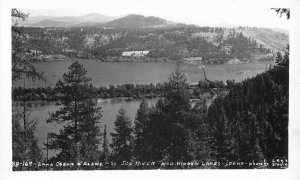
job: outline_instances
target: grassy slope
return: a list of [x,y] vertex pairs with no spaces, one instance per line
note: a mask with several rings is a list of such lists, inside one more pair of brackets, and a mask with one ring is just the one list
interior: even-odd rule
[[265,28],[261,28],[257,29],[248,29],[238,30],[241,31],[246,36],[250,36],[255,39],[258,43],[263,45],[266,47],[271,49],[275,51],[279,51],[283,52],[286,48],[286,46],[289,42],[289,35],[280,32]]

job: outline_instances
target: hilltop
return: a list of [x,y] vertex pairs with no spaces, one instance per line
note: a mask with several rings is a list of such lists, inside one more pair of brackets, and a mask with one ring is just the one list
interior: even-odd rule
[[137,28],[143,28],[160,27],[164,27],[175,26],[176,24],[172,22],[158,17],[150,16],[146,17],[142,15],[130,14],[130,15],[120,18],[104,24],[100,25],[100,27],[111,28],[128,28],[132,29]]
[[[48,55],[62,55],[73,58],[98,59],[105,61],[130,61],[140,59],[143,57],[142,61],[159,61],[163,59],[173,61],[184,59],[189,62],[214,63],[225,63],[238,62],[243,63],[247,62],[268,61],[274,60],[275,55],[278,51],[282,52],[286,47],[289,42],[289,35],[281,31],[266,28],[246,27],[203,27],[172,22],[158,17],[132,14],[127,16],[115,19],[94,13],[78,17],[57,17],[51,21],[48,17],[35,17],[32,27],[25,27],[29,45],[39,58],[34,59],[39,60]],[[122,54],[127,51],[135,52],[135,57],[126,56],[125,59]],[[141,52],[147,52],[146,54],[138,55]]]

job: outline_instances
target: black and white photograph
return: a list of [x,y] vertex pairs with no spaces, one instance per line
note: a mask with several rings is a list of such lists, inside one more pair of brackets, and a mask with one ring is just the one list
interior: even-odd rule
[[[198,1],[190,0],[182,1],[130,0],[96,1],[92,0],[80,1],[40,1],[28,0],[6,6],[4,14],[9,15],[7,39],[9,51],[2,51],[9,59],[0,59],[6,62],[9,73],[6,77],[9,83],[4,84],[8,90],[5,105],[9,112],[1,121],[7,121],[8,136],[11,153],[8,158],[11,163],[5,166],[13,172],[18,171],[89,171],[141,170],[145,171],[154,170],[196,170],[202,172],[209,170],[249,170],[254,171],[275,170],[288,171],[291,166],[291,145],[292,133],[300,134],[294,123],[297,117],[291,117],[290,111],[298,107],[291,106],[291,91],[295,94],[294,86],[299,84],[298,79],[292,86],[290,78],[298,76],[290,72],[297,67],[291,64],[298,60],[290,57],[290,51],[296,51],[292,38],[294,11],[291,3],[280,6],[244,0],[210,1]],[[299,173],[291,178],[299,178]]]

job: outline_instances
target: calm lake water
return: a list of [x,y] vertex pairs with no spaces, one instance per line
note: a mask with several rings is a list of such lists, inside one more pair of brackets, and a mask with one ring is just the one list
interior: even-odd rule
[[[104,125],[108,126],[107,127],[107,137],[110,143],[111,139],[110,133],[114,131],[114,122],[119,109],[123,106],[126,110],[129,117],[132,121],[132,125],[134,125],[134,121],[137,109],[138,109],[141,101],[133,101],[127,102],[123,100],[114,101],[108,100],[98,100],[98,106],[102,107],[102,116],[100,120],[101,122],[101,131],[103,132]],[[35,119],[39,122],[36,127],[36,134],[35,134],[38,139],[38,143],[41,148],[45,148],[44,144],[47,140],[47,132],[54,132],[58,133],[60,128],[62,128],[62,125],[57,125],[54,123],[46,123],[46,119],[49,118],[49,113],[52,113],[58,110],[60,107],[55,105],[54,103],[45,103],[44,101],[42,105],[40,101],[39,103],[33,104],[32,111],[30,115],[30,119]],[[154,105],[157,101],[157,99],[152,99],[147,101],[149,106]],[[49,156],[52,156],[56,153],[53,151],[49,151]],[[17,112],[18,108],[15,106],[13,115]],[[46,149],[43,149],[44,155],[46,155]]]
[[[96,87],[114,84],[123,84],[127,83],[140,84],[147,84],[167,81],[170,74],[174,71],[176,64],[169,62],[155,62],[157,63],[146,62],[142,63],[138,62],[128,62],[112,63],[88,60],[79,60],[84,66],[88,73],[88,76],[92,78],[92,82]],[[210,80],[223,80],[234,79],[238,81],[251,77],[266,70],[270,63],[264,63],[244,64],[228,64],[210,65],[206,65],[207,78]],[[33,64],[39,71],[43,71],[47,78],[47,82],[39,81],[32,82],[31,80],[26,82],[26,87],[35,87],[54,86],[58,80],[62,78],[63,73],[68,72],[68,67],[73,61],[69,59],[68,61],[46,62],[38,62]],[[202,70],[198,68],[198,65],[192,64],[182,64],[181,67],[187,74],[189,82],[193,83],[204,79]],[[23,80],[21,80],[13,83],[14,86],[23,86]]]
[[[104,86],[114,84],[123,84],[127,83],[140,84],[147,84],[167,81],[170,74],[174,71],[176,64],[174,63],[145,63],[133,62],[111,63],[86,60],[80,60],[80,61],[88,71],[88,76],[92,78],[92,83],[96,86]],[[253,76],[266,70],[270,63],[256,63],[254,64],[234,64],[206,65],[207,78],[211,80],[222,80],[235,79],[237,82]],[[110,101],[99,101],[98,105],[102,107],[103,115],[101,119],[102,127],[107,126],[108,138],[111,143],[110,131],[111,133],[113,131],[116,115],[121,106],[124,106],[130,119],[133,121],[140,102],[136,101],[129,102],[123,101],[114,102]],[[61,127],[54,124],[47,124],[45,120],[49,117],[49,113],[54,112],[60,108],[52,104],[42,104],[44,105],[33,106],[31,116],[32,119],[36,118],[38,121],[36,136],[38,138],[38,142],[41,148],[45,148],[42,143],[46,143],[47,132],[58,132]],[[30,81],[26,81],[26,87],[35,87],[54,86],[58,79],[62,78],[63,73],[67,72],[69,65],[74,61],[45,62],[35,63],[33,64],[38,70],[43,71],[48,79],[46,83],[39,81],[34,82]],[[182,64],[180,68],[184,69],[188,77],[188,81],[192,83],[197,82],[204,79],[202,70],[198,69],[198,65],[188,64]],[[13,83],[14,86],[23,86],[23,80]],[[155,99],[148,102],[152,105],[158,100]],[[50,156],[54,155],[55,151],[50,151]],[[46,150],[44,149],[44,154],[46,154]],[[16,107],[15,109],[13,115],[16,111]]]

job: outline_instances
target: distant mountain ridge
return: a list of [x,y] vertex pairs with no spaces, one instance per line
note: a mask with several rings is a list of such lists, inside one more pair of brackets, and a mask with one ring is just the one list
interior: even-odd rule
[[22,25],[28,27],[72,27],[77,26],[81,27],[86,26],[95,26],[107,28],[147,28],[154,27],[152,28],[158,27],[156,28],[163,27],[172,27],[178,25],[182,25],[182,23],[176,23],[157,17],[151,16],[147,16],[132,14],[122,17],[118,16],[116,17],[103,15],[95,13],[91,13],[89,14],[75,17],[71,16],[38,16],[30,17],[24,22],[18,22]]
[[57,27],[65,27],[72,26],[75,24],[68,22],[62,21],[58,21],[47,19],[48,20],[43,20],[39,22],[32,24],[32,26],[37,27],[50,27],[48,26],[54,27],[52,26]]
[[[145,16],[136,14],[132,14],[123,16],[109,16],[96,13],[90,13],[85,15],[79,16],[37,16],[29,17],[24,21],[18,21],[19,24],[28,27],[74,27],[79,26],[77,27],[91,26],[107,28],[124,28],[128,29],[145,28],[155,28],[166,27],[187,26],[191,26],[183,23],[175,23],[171,21],[158,17],[152,16]],[[220,23],[211,27],[238,28],[240,26],[226,23]],[[263,28],[266,29],[271,29],[276,32],[280,32],[284,33],[288,35],[288,30],[285,30],[277,28]],[[201,26],[199,25],[191,25],[194,26]]]
[[119,17],[117,17],[109,16],[96,13],[92,13],[81,16],[38,16],[28,17],[28,19],[24,22],[19,22],[21,25],[29,27],[49,27],[53,26],[57,27],[61,26],[65,27],[66,26],[74,26],[86,23],[90,23],[94,25],[99,24],[105,23],[113,20],[117,18]]
[[130,28],[128,29],[137,28],[142,28],[159,27],[163,27],[174,26],[177,24],[172,22],[158,17],[150,16],[146,16],[134,14],[131,14],[124,17],[100,25],[101,27],[110,28]]

